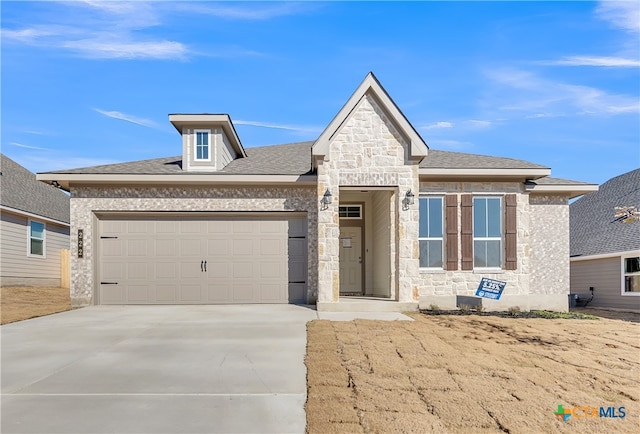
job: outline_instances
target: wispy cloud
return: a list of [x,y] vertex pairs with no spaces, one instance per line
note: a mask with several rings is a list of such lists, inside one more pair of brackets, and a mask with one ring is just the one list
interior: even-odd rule
[[156,123],[150,120],[130,115],[117,111],[108,111],[96,108],[93,109],[93,110],[107,117],[120,120],[147,127],[154,128],[158,126]]
[[492,91],[492,98],[498,101],[491,101],[491,105],[502,110],[530,112],[526,117],[536,113],[593,114],[606,114],[613,115],[640,112],[640,101],[635,97],[624,95],[612,94],[600,89],[588,86],[568,84],[542,78],[531,72],[514,69],[494,69],[485,74],[496,87]]
[[596,56],[568,56],[556,61],[544,62],[546,64],[555,65],[578,66],[614,67],[640,67],[640,60],[620,57]]
[[615,1],[607,0],[599,2],[595,12],[599,18],[609,22],[616,27],[636,34],[640,33],[640,3],[632,0],[622,1]]
[[452,122],[444,121],[439,121],[434,123],[423,126],[419,128],[425,130],[437,129],[448,128],[452,128],[454,124]]
[[213,16],[224,19],[233,20],[256,21],[268,20],[284,16],[295,15],[303,13],[308,13],[315,10],[319,7],[318,4],[299,2],[266,3],[246,2],[248,3],[239,2],[234,4],[208,3],[201,2],[191,3],[184,3],[178,2],[173,5],[178,10],[192,12],[200,14]]
[[305,133],[318,133],[322,131],[322,127],[308,126],[301,126],[286,124],[276,124],[265,122],[245,120],[234,120],[233,123],[237,125],[242,125],[258,127],[285,130],[298,132]]
[[40,150],[49,150],[49,149],[41,147],[29,145],[24,144],[16,142],[11,142],[10,145],[17,147],[29,149]]
[[472,119],[467,121],[472,127],[479,128],[487,128],[491,126],[492,122],[484,120],[480,120]]
[[178,42],[162,40],[163,41],[131,41],[113,40],[98,38],[92,39],[67,41],[62,44],[63,47],[73,50],[87,57],[105,59],[185,59],[188,52],[186,46]]

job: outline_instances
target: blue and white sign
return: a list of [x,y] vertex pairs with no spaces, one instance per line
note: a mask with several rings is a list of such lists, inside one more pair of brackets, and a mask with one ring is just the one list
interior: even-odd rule
[[503,291],[506,286],[506,282],[486,278],[482,278],[480,282],[479,286],[475,294],[477,296],[497,300],[499,300]]

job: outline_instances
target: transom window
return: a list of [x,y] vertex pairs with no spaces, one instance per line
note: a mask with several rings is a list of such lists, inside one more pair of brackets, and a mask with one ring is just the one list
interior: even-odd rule
[[624,293],[640,293],[640,257],[623,257],[624,287]]
[[347,219],[361,219],[361,205],[340,205],[339,208],[339,217]]
[[421,197],[419,200],[419,236],[420,268],[443,268],[443,197]]
[[500,268],[502,265],[502,202],[500,197],[474,197],[473,202],[473,236],[474,268]]
[[210,161],[210,139],[209,131],[205,130],[195,130],[195,161]]
[[39,222],[31,220],[29,222],[29,244],[28,249],[29,255],[36,256],[44,256],[45,252],[45,227],[44,223]]

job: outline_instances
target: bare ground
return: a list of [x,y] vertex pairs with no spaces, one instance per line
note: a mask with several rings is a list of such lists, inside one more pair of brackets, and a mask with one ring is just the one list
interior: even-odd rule
[[69,289],[54,287],[36,287],[19,286],[15,287],[4,287],[0,288],[0,316],[1,324],[5,324],[64,311],[71,310],[70,297]]
[[[348,322],[313,321],[308,324],[307,365],[308,399],[306,405],[307,433],[605,433],[640,433],[640,323],[611,319],[583,320],[465,316],[429,316],[415,313],[413,322],[390,322],[359,320]],[[581,406],[625,407],[626,418],[579,418],[581,411],[564,422],[553,415],[560,403],[566,408]]]

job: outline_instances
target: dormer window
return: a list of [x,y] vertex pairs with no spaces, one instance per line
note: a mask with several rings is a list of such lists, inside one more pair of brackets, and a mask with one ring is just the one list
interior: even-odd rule
[[210,144],[210,134],[209,130],[195,130],[195,161],[211,161]]

